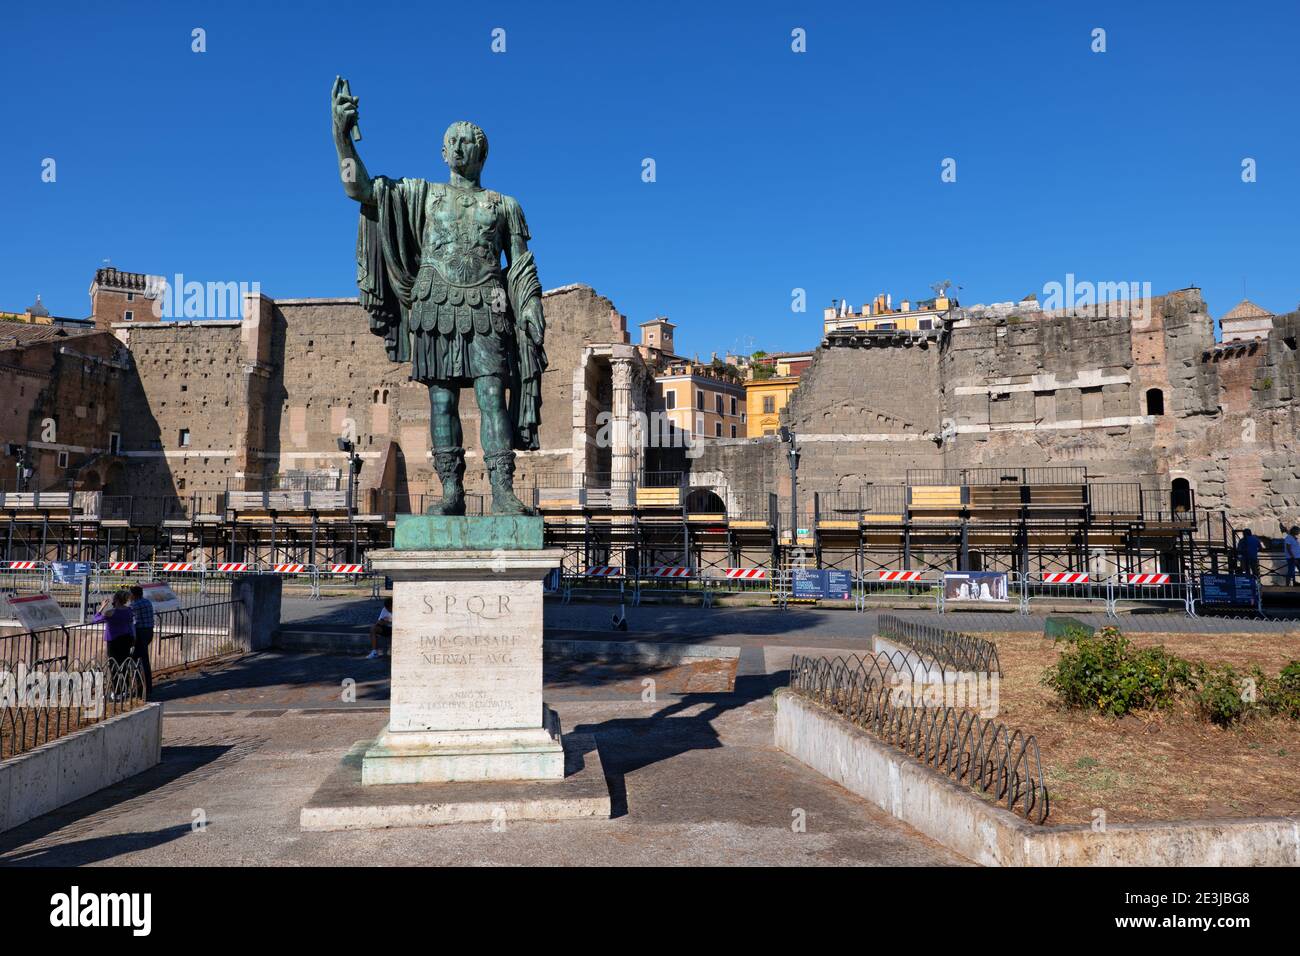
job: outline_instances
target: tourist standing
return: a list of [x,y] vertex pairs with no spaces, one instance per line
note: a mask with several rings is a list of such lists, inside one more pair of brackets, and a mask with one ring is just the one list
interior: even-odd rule
[[1237,546],[1238,555],[1243,573],[1259,579],[1260,573],[1258,556],[1262,545],[1260,538],[1254,534],[1252,530],[1247,528],[1242,533]]
[[1297,567],[1300,563],[1300,526],[1292,526],[1285,535],[1283,541],[1286,565],[1286,584],[1293,587],[1296,583],[1296,577]]
[[145,597],[142,587],[138,585],[132,585],[130,589],[131,600],[130,607],[133,615],[134,631],[134,640],[131,652],[133,657],[138,661],[143,673],[146,700],[152,693],[152,680],[150,656],[150,645],[154,635],[154,611],[152,603]]
[[101,604],[91,621],[105,624],[104,636],[109,660],[110,700],[121,700],[128,690],[126,682],[127,665],[134,639],[134,616],[128,605],[129,596],[127,590],[119,590]]

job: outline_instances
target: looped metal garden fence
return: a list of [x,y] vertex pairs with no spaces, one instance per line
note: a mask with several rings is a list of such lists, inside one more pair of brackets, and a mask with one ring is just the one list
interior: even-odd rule
[[961,784],[977,789],[1031,822],[1043,824],[1051,807],[1036,738],[964,707],[930,706],[905,689],[900,693],[901,677],[886,661],[857,658],[821,658],[798,655],[791,660],[790,690],[818,703],[922,763]]
[[0,664],[0,674],[6,685],[0,699],[0,760],[16,756],[82,728],[136,708],[145,702],[145,680],[138,661],[129,659],[120,663],[97,659],[89,661],[54,661],[60,666],[50,667],[48,662],[24,664],[14,672]]
[[996,645],[985,639],[915,621],[906,621],[892,615],[881,614],[877,623],[877,634],[884,639],[905,645],[920,654],[931,658],[948,668],[964,671],[1002,673]]

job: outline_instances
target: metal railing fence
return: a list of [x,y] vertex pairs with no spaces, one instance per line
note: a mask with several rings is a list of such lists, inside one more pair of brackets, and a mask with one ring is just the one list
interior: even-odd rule
[[33,687],[33,676],[40,682],[42,700],[0,702],[0,761],[32,750],[75,731],[137,708],[145,702],[145,684],[140,664],[132,659],[119,663],[96,659],[88,662],[72,661],[57,669],[45,667],[25,667],[19,672],[28,688]]
[[950,668],[962,671],[979,671],[1001,675],[1002,671],[996,645],[985,639],[915,621],[906,621],[891,615],[881,614],[878,619],[877,632],[882,638],[901,644]]
[[955,782],[977,789],[1035,824],[1044,824],[1050,811],[1050,799],[1043,775],[1038,744],[1034,736],[995,721],[965,707],[926,705],[926,696],[900,692],[897,670],[878,659],[810,657],[797,655],[790,662],[790,690],[821,705],[930,768],[945,774]]

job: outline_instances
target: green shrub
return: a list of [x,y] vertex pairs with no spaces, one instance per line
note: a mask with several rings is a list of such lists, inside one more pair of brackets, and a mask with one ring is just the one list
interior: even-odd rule
[[1228,726],[1260,710],[1259,698],[1261,685],[1267,681],[1257,667],[1249,677],[1245,677],[1230,665],[1209,666],[1202,664],[1197,667],[1195,692],[1193,696],[1199,712],[1206,719],[1220,726]]
[[1043,673],[1043,683],[1054,690],[1067,706],[1096,710],[1119,718],[1135,710],[1165,707],[1184,694],[1193,703],[1201,717],[1223,728],[1264,713],[1300,721],[1300,661],[1289,662],[1276,677],[1268,677],[1256,666],[1247,674],[1229,665],[1194,664],[1166,652],[1163,647],[1136,649],[1114,626],[1102,628],[1094,635],[1071,635],[1072,645],[1062,652],[1055,666]]
[[1300,719],[1300,661],[1292,661],[1285,666],[1276,678],[1271,678],[1261,681],[1259,692],[1260,703],[1269,713],[1291,719]]
[[1043,682],[1054,690],[1068,706],[1092,709],[1114,716],[1122,716],[1134,710],[1165,707],[1192,684],[1191,664],[1167,653],[1163,647],[1136,649],[1115,627],[1105,627],[1092,636],[1079,636],[1044,675]]

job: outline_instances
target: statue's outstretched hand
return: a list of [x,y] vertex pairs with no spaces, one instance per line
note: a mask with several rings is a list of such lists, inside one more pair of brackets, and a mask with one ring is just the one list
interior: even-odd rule
[[338,134],[345,137],[351,132],[354,138],[360,139],[356,132],[357,126],[359,97],[355,97],[351,93],[348,81],[337,75],[333,85],[331,97],[331,108],[334,127]]

